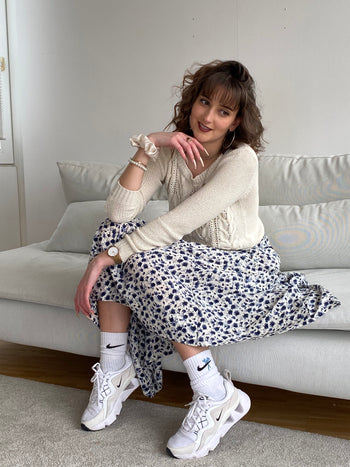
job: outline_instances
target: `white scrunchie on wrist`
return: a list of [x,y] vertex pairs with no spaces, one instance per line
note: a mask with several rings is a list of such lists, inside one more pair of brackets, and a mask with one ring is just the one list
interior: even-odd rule
[[158,148],[152,143],[148,137],[142,134],[138,135],[136,135],[131,138],[130,137],[130,141],[131,145],[135,147],[144,149],[145,154],[149,157],[154,160],[158,156],[159,152]]

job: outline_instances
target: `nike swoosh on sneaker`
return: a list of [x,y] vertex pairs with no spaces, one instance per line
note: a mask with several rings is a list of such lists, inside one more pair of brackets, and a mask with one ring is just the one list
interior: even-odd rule
[[219,421],[221,417],[223,411],[222,409],[218,417],[216,417],[216,421]]
[[121,385],[123,377],[121,377],[119,384],[118,383],[116,387],[119,388]]
[[107,344],[106,347],[106,348],[111,349],[123,346],[123,344],[119,345],[116,345],[112,346],[111,344]]
[[207,367],[211,362],[211,360],[209,360],[205,365],[201,367],[197,366],[197,371],[201,371]]

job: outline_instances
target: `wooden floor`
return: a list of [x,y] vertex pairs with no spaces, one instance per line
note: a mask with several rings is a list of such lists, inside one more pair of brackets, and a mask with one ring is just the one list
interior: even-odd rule
[[[345,400],[300,394],[282,390],[247,384],[237,383],[237,386],[249,394],[252,401],[252,407],[249,413],[245,416],[244,420],[280,426],[293,429],[318,433],[350,440],[350,400]],[[96,358],[87,357],[71,354],[15,344],[0,341],[0,374],[82,389],[91,389],[90,379],[92,375],[91,366],[96,362]],[[157,403],[182,407],[191,400],[192,395],[186,374],[164,371],[164,386],[161,392],[153,399],[146,399],[139,388],[130,396],[135,399],[151,401]]]

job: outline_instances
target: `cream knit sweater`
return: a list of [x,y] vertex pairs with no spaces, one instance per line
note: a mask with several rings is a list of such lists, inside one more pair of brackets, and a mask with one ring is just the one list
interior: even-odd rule
[[143,226],[116,243],[123,261],[135,253],[149,250],[153,248],[166,246],[183,238],[188,241],[199,242],[218,249],[233,250],[249,248],[257,244],[264,236],[264,227],[258,215],[258,161],[255,153],[247,144],[242,144],[239,148],[221,155],[211,166],[199,175],[194,177],[185,162],[175,150],[170,148],[160,148],[159,155],[156,160],[150,160],[140,190],[132,191],[125,189],[118,182],[109,195],[106,206],[108,217],[115,222],[126,222],[137,216],[143,209],[156,190],[163,184],[167,187],[169,203],[169,212]]

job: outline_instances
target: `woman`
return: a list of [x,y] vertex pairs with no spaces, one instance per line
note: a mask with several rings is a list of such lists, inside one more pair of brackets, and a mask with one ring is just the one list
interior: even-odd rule
[[[130,143],[138,149],[110,194],[107,203],[108,218],[97,231],[91,251],[91,260],[78,287],[75,301],[76,311],[81,312],[101,327],[101,360],[94,367],[94,385],[89,404],[82,417],[82,428],[88,430],[99,430],[112,423],[120,412],[122,403],[139,384],[146,395],[153,396],[161,387],[161,358],[176,350],[183,360],[194,393],[189,412],[177,433],[168,440],[168,453],[177,458],[202,457],[215,448],[221,438],[250,408],[250,397],[233,386],[229,373],[221,375],[215,364],[209,347],[283,332],[305,325],[335,306],[340,302],[321,286],[308,284],[300,273],[281,273],[279,258],[264,234],[264,228],[258,214],[258,162],[256,153],[262,149],[263,126],[256,102],[254,81],[245,67],[236,61],[214,61],[185,74],[181,89],[181,100],[176,104],[171,124],[175,131],[153,133],[132,138]],[[153,194],[163,184],[167,187],[170,212],[146,224],[137,217]]]

